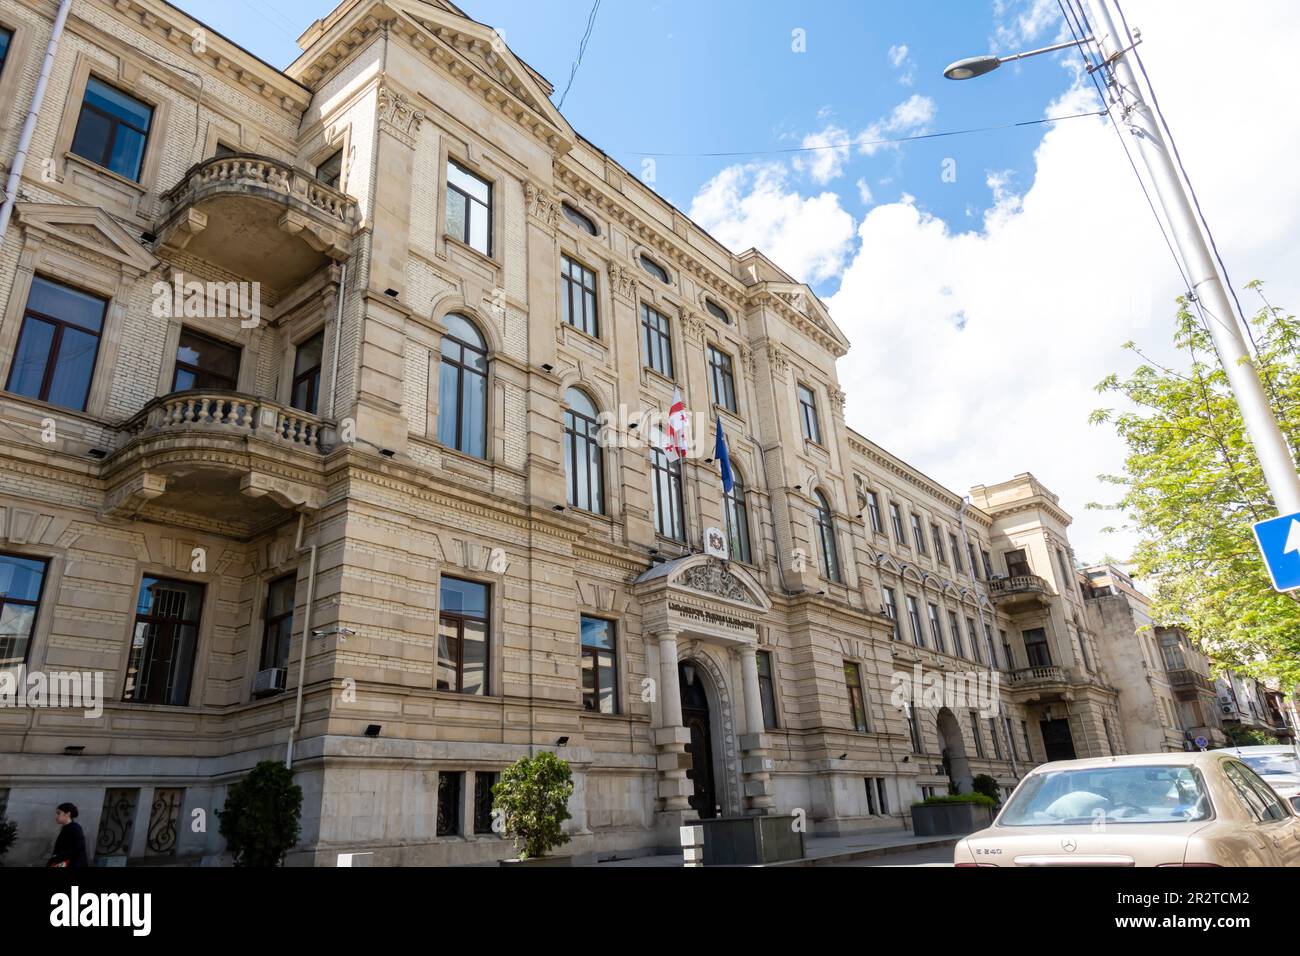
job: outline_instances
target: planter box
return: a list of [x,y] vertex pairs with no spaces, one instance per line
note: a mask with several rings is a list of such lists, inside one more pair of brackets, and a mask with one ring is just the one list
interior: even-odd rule
[[911,808],[914,834],[918,836],[943,835],[965,835],[991,826],[994,809],[983,805],[968,803],[951,803],[946,804],[915,805]]
[[753,865],[800,859],[804,856],[804,834],[794,828],[794,817],[790,815],[775,815],[705,819],[692,824],[702,826],[704,830],[704,865]]
[[522,868],[539,867],[571,867],[573,864],[571,856],[544,856],[546,857],[530,858],[525,860],[517,859],[500,860],[499,865],[503,867],[518,867]]

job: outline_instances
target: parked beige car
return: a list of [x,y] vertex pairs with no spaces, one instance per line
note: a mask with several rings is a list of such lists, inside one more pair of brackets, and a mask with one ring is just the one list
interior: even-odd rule
[[1254,771],[1228,750],[1207,752],[1134,755],[1050,763],[1035,768],[1022,781],[990,827],[963,838],[954,849],[956,867],[1005,866],[1300,866],[1300,815]]

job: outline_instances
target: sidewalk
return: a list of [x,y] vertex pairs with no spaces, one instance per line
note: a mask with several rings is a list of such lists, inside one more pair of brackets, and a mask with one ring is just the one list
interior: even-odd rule
[[[805,841],[805,855],[802,859],[766,865],[779,867],[823,865],[848,862],[882,855],[943,846],[954,846],[960,836],[915,836],[911,831],[889,830],[830,837],[808,837]],[[683,867],[683,856],[679,853],[607,861],[595,864],[599,866],[630,867]]]

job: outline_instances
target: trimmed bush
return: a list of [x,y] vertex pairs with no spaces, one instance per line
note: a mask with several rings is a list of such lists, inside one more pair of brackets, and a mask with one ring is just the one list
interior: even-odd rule
[[17,835],[17,823],[8,819],[2,814],[0,814],[0,859],[1,861],[16,841]]
[[493,786],[493,809],[502,813],[504,832],[513,837],[521,861],[544,856],[551,850],[569,841],[569,836],[562,832],[562,824],[571,817],[567,805],[574,788],[569,764],[550,751],[541,751],[533,757],[522,757],[502,773],[501,780]]
[[1000,802],[1000,792],[995,778],[987,774],[980,774],[973,778],[972,785],[974,793],[987,796],[996,802]]
[[929,797],[921,801],[914,802],[912,806],[920,806],[942,804],[973,804],[985,806],[992,808],[996,807],[997,801],[982,793],[973,793],[969,794],[963,794]]
[[231,786],[224,808],[218,811],[220,833],[225,839],[237,867],[276,867],[282,865],[285,855],[298,842],[303,795],[301,788],[293,782],[293,772],[278,761],[262,761],[255,766],[249,775]]

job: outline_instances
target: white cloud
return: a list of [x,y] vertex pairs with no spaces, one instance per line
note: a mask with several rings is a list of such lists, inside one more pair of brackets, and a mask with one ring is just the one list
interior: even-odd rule
[[887,58],[892,68],[899,73],[898,83],[905,86],[911,86],[914,81],[916,69],[914,61],[909,57],[909,47],[905,44],[897,44],[890,47],[887,53]]
[[737,252],[756,246],[797,279],[815,284],[841,273],[852,251],[854,235],[854,218],[841,207],[838,194],[828,191],[806,198],[790,187],[787,168],[780,163],[756,163],[727,167],[706,184],[692,202],[689,215],[723,244]]
[[915,94],[895,107],[890,114],[870,124],[858,137],[859,151],[866,155],[872,155],[889,145],[879,142],[892,136],[925,133],[936,112],[935,102],[930,97]]
[[874,203],[873,193],[865,178],[859,178],[856,184],[858,191],[859,198],[863,204],[868,206]]
[[806,135],[801,144],[803,148],[815,150],[795,159],[793,164],[796,169],[808,172],[814,182],[823,185],[843,174],[844,167],[850,156],[851,137],[847,131],[830,123],[821,132]]
[[[1131,367],[1121,343],[1132,338],[1171,362],[1172,299],[1182,290],[1172,262],[1114,132],[1100,118],[1068,120],[1048,130],[1021,184],[1002,170],[985,173],[993,204],[973,231],[955,231],[910,200],[873,207],[859,226],[860,247],[827,305],[855,345],[839,369],[848,391],[848,422],[955,490],[1032,471],[1055,491],[1076,521],[1071,534],[1080,558],[1127,554],[1132,537],[1101,535],[1103,525],[1123,523],[1117,515],[1084,511],[1086,501],[1112,499],[1115,490],[1096,481],[1096,474],[1121,470],[1124,448],[1110,429],[1086,424],[1091,409],[1114,401],[1092,391],[1103,375]],[[1300,121],[1289,85],[1278,83],[1272,67],[1300,42],[1300,7],[1282,0],[1255,2],[1249,18],[1225,18],[1210,0],[1169,5],[1149,0],[1128,0],[1129,24],[1143,26],[1143,55],[1235,284],[1265,278],[1274,303],[1300,309],[1300,185],[1292,159],[1300,148]],[[1051,26],[1038,22],[1041,4],[1021,5],[1015,28],[1027,39]],[[1088,109],[1091,84],[1052,103],[1048,116]],[[1197,69],[1184,54],[1215,35],[1216,69]]]
[[1062,17],[1058,0],[994,0],[994,34],[990,41],[997,52],[1005,52],[1039,39],[1050,25],[1059,24],[1060,31],[1066,31],[1067,27]]

